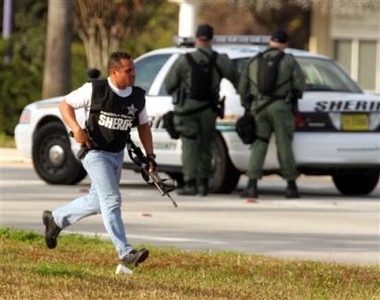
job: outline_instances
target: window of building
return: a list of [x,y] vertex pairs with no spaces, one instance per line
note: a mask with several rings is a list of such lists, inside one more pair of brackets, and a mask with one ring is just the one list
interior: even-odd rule
[[350,75],[355,80],[356,80],[363,89],[370,92],[378,91],[379,87],[376,81],[380,76],[380,69],[378,68],[379,60],[377,57],[377,41],[353,40],[341,40],[339,39],[334,41],[334,58]]
[[352,48],[351,41],[347,40],[337,40],[335,41],[334,52],[334,58],[350,75],[352,68],[351,64]]
[[376,60],[376,41],[359,41],[358,76],[358,81],[362,88],[366,90],[376,90],[376,69],[378,66]]

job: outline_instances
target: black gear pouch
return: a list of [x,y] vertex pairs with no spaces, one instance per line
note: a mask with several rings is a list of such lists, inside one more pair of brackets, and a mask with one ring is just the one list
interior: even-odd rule
[[242,116],[237,120],[236,125],[236,131],[238,135],[244,144],[252,144],[256,139],[256,133],[255,120],[254,116],[252,116],[248,110],[246,110],[243,116]]
[[164,114],[162,118],[163,120],[163,126],[166,130],[172,139],[179,139],[180,135],[180,133],[176,130],[173,119],[174,117],[174,112],[172,111],[168,111],[168,112]]

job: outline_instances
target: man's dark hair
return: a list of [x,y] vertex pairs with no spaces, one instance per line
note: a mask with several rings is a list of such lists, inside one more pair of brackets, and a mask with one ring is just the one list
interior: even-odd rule
[[114,68],[118,69],[120,66],[120,61],[126,59],[131,59],[131,55],[125,52],[119,51],[112,53],[108,61],[108,70],[112,69],[110,68]]

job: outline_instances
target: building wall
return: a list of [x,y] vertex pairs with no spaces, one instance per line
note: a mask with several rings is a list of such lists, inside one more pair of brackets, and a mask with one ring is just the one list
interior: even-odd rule
[[331,52],[332,50],[330,42],[331,38],[331,18],[329,13],[322,14],[317,10],[313,10],[311,16],[310,33],[308,49],[311,52],[322,54],[327,56],[331,56]]
[[333,15],[331,19],[331,29],[330,34],[332,51],[331,56],[339,62],[362,87],[362,88],[368,92],[380,93],[380,11],[366,14],[362,16],[358,16],[352,17]]

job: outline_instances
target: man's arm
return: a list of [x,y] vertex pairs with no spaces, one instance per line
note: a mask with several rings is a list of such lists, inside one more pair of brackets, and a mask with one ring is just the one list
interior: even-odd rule
[[138,125],[137,128],[140,140],[144,148],[146,155],[154,154],[153,147],[153,141],[152,134],[149,123],[148,121],[147,123]]
[[221,68],[223,77],[230,81],[237,90],[238,84],[238,74],[234,64],[233,63],[228,57],[228,56],[224,54],[220,54],[221,62]]
[[294,58],[293,77],[293,91],[294,89],[297,93],[298,98],[302,98],[302,95],[306,87],[305,75],[304,74],[300,66],[296,60]]
[[89,148],[91,148],[91,143],[90,139],[88,135],[81,127],[77,121],[74,108],[67,103],[65,99],[63,99],[60,104],[59,107],[60,112],[64,122],[72,131],[74,135],[75,140],[80,144]]
[[155,162],[155,157],[153,149],[153,141],[151,129],[148,121],[147,123],[141,124],[137,126],[137,128],[140,140],[144,148],[147,157],[153,159],[152,163],[149,164],[149,171],[150,173],[154,172],[157,166]]
[[238,85],[238,94],[240,95],[241,105],[244,107],[248,106],[247,105],[247,96],[249,89],[249,84],[248,71],[249,69],[247,64],[244,68],[240,76],[240,79]]

